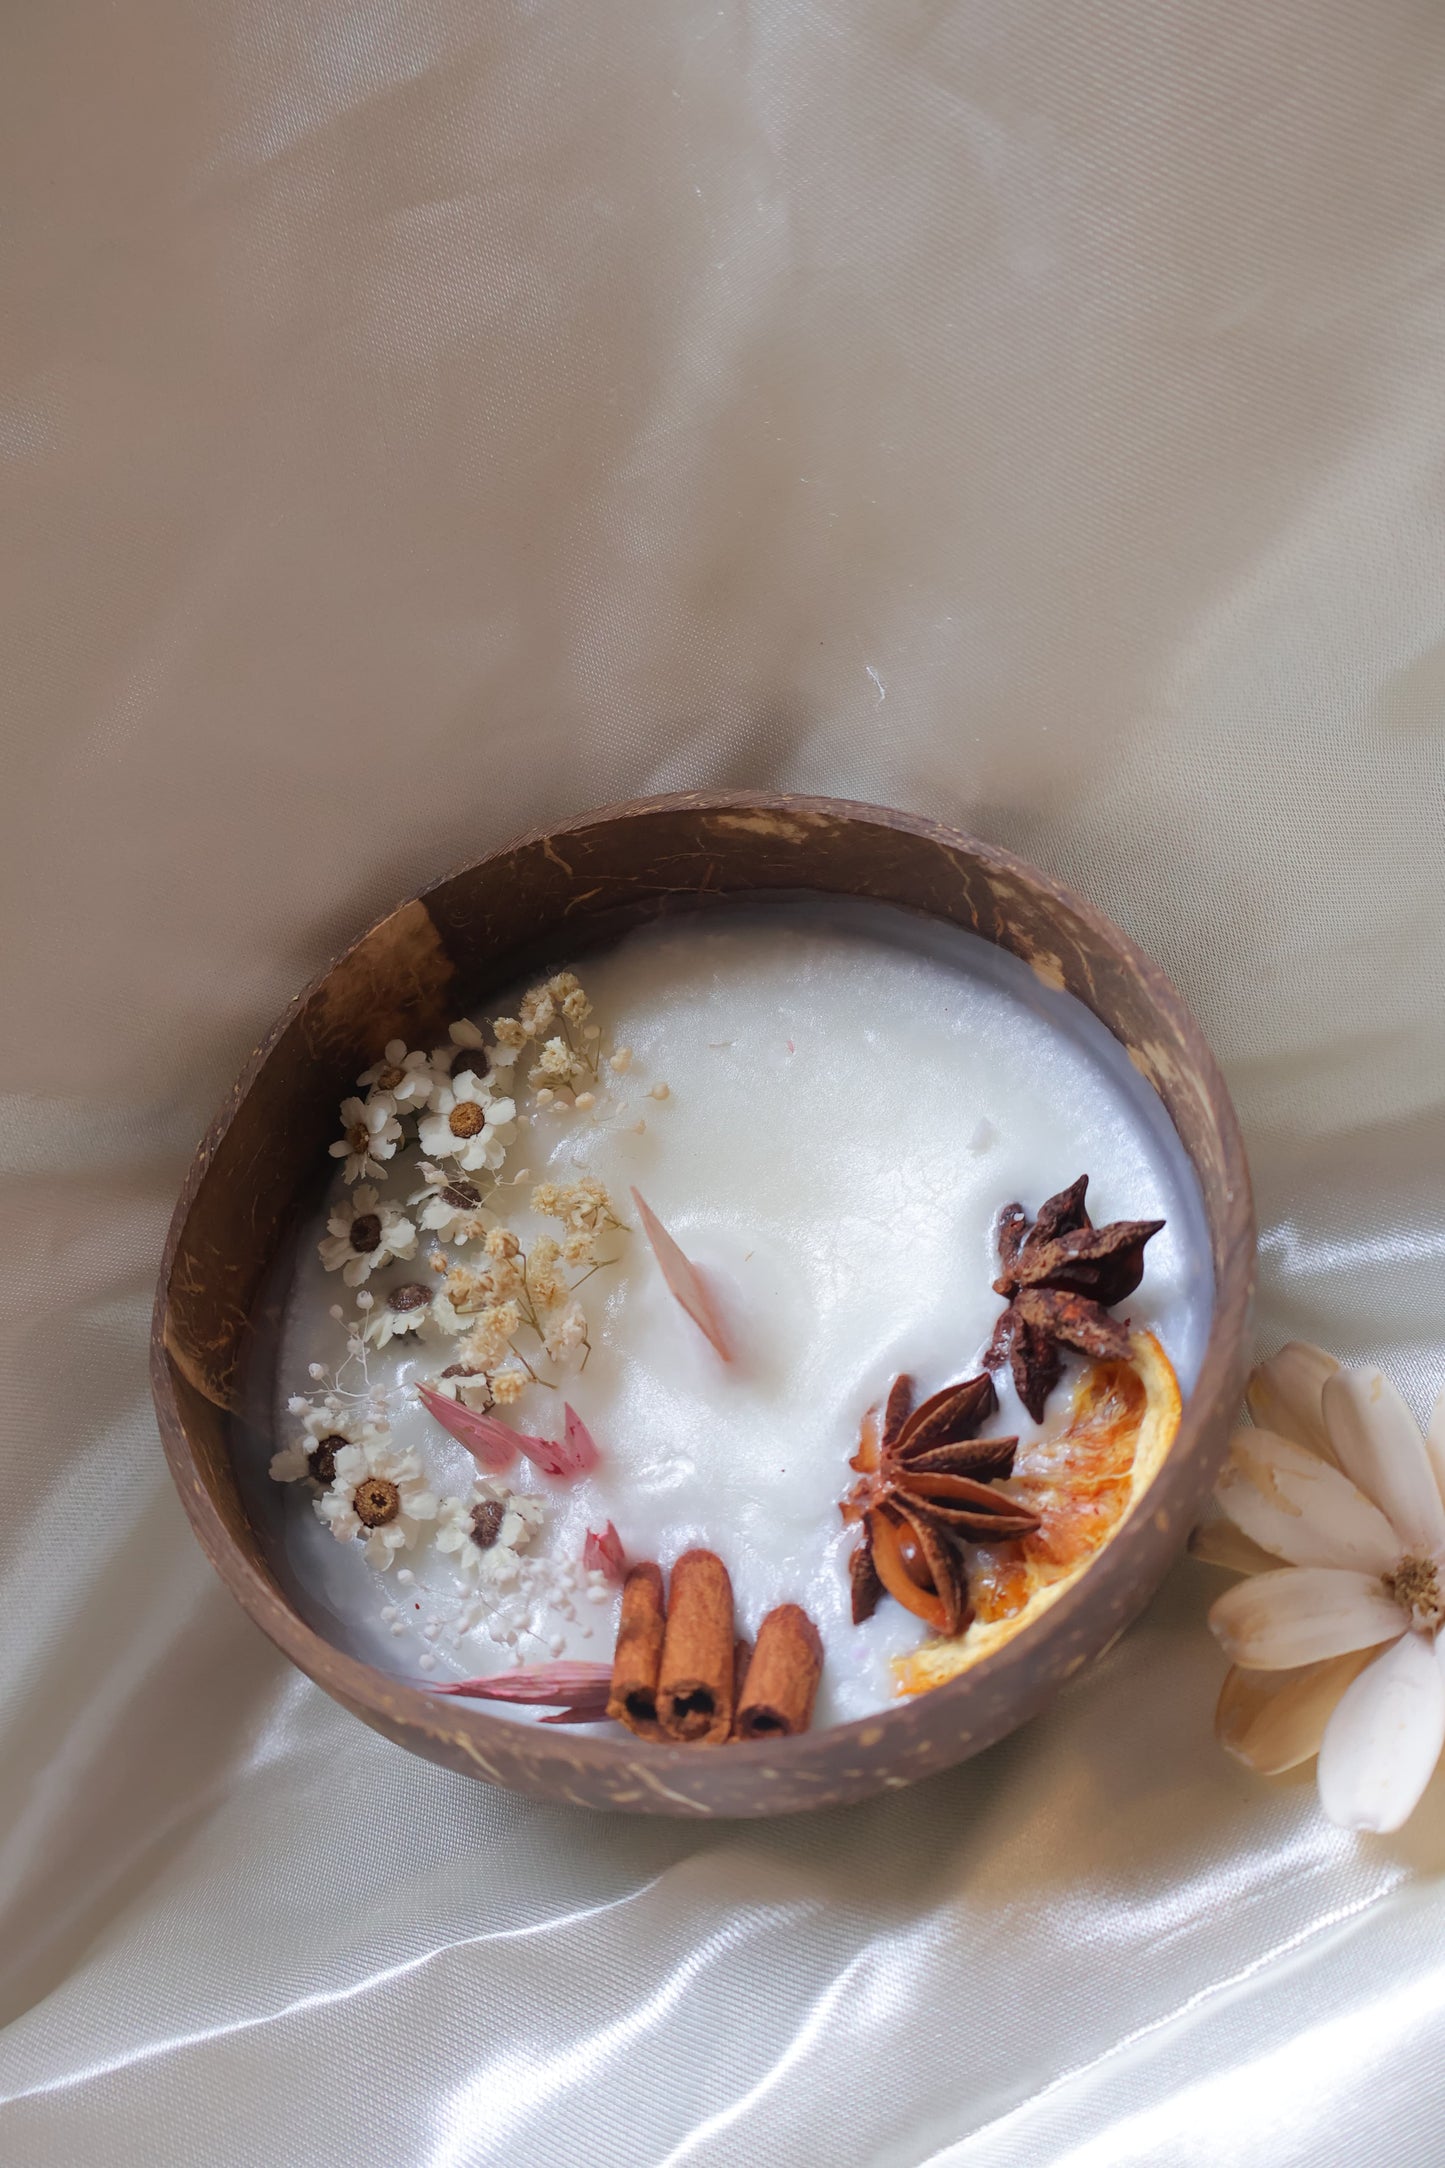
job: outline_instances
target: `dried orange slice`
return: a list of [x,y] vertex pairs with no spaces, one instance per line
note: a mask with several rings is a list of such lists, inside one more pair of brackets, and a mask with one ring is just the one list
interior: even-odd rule
[[975,1621],[961,1636],[933,1640],[893,1664],[901,1694],[915,1694],[942,1683],[991,1653],[1049,1606],[1078,1579],[1138,1501],[1165,1458],[1177,1432],[1182,1407],[1178,1381],[1163,1347],[1151,1333],[1133,1334],[1129,1360],[1095,1362],[1079,1379],[1066,1425],[1020,1449],[1011,1481],[1001,1487],[1040,1514],[1040,1530],[1020,1541],[969,1549],[968,1580]]

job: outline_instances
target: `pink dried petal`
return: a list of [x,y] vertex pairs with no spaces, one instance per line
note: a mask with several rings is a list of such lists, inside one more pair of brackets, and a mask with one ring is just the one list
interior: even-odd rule
[[714,1299],[699,1270],[688,1258],[634,1186],[630,1192],[646,1234],[670,1291],[705,1336],[724,1362],[732,1361],[731,1351]]
[[597,1465],[600,1458],[599,1450],[589,1429],[570,1404],[564,1404],[564,1449],[569,1457],[571,1472],[580,1473],[588,1471]]
[[420,1383],[416,1389],[424,1405],[439,1423],[470,1452],[484,1470],[490,1473],[501,1472],[511,1465],[525,1442],[520,1435],[486,1414],[471,1410],[462,1403]]
[[541,1473],[550,1477],[566,1477],[575,1472],[564,1441],[556,1441],[521,1433],[511,1433],[523,1453]]
[[549,1723],[598,1722],[605,1717],[611,1682],[612,1666],[596,1662],[562,1661],[475,1679],[441,1684],[430,1680],[417,1682],[423,1691],[462,1697],[534,1705],[558,1704],[558,1714],[539,1719]]
[[590,1530],[586,1533],[583,1557],[584,1568],[590,1571],[600,1571],[608,1581],[619,1584],[625,1579],[627,1564],[623,1546],[613,1523],[609,1520],[600,1535]]

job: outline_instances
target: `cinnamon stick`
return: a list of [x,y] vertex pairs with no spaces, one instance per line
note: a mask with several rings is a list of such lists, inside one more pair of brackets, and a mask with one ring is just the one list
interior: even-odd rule
[[736,1736],[745,1740],[797,1735],[809,1729],[823,1664],[822,1642],[815,1626],[800,1606],[785,1604],[772,1610],[762,1622],[737,1709]]
[[728,1570],[714,1553],[699,1548],[683,1553],[672,1569],[665,1638],[657,1696],[657,1714],[669,1739],[690,1743],[720,1743],[730,1737],[735,1703],[733,1596]]
[[644,1562],[630,1567],[623,1584],[618,1634],[614,1654],[607,1714],[640,1737],[659,1740],[665,1736],[658,1718],[657,1691],[664,1644],[666,1617],[662,1574],[656,1563]]

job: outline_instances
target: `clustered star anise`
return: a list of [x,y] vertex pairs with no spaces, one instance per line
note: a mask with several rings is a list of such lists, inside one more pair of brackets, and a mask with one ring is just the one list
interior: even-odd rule
[[862,1524],[862,1537],[850,1563],[854,1623],[870,1616],[884,1590],[936,1630],[954,1636],[964,1631],[972,1616],[961,1543],[997,1543],[1036,1532],[1040,1517],[989,1483],[1012,1472],[1016,1437],[978,1439],[974,1433],[998,1406],[992,1379],[985,1374],[944,1388],[914,1410],[912,1380],[904,1375],[895,1380],[880,1419],[876,1408],[865,1418],[859,1451],[850,1463],[861,1475],[841,1507],[845,1522]]
[[1127,1360],[1132,1345],[1127,1324],[1109,1315],[1109,1310],[1136,1290],[1143,1276],[1145,1244],[1165,1225],[1163,1221],[1122,1221],[1095,1228],[1084,1206],[1089,1177],[1085,1176],[1044,1202],[1031,1226],[1021,1204],[1008,1204],[999,1217],[1000,1276],[993,1287],[1008,1300],[983,1361],[990,1371],[1009,1361],[1020,1400],[1034,1420],[1042,1420],[1047,1397],[1061,1376],[1065,1346],[1097,1360]]

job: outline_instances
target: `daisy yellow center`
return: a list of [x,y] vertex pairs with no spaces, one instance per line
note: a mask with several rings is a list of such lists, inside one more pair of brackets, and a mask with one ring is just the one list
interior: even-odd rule
[[1408,1554],[1385,1579],[1386,1589],[1400,1606],[1410,1612],[1413,1624],[1420,1630],[1435,1631],[1445,1619],[1445,1593],[1441,1590],[1439,1570],[1434,1559]]
[[359,1254],[368,1255],[378,1247],[382,1233],[380,1217],[374,1213],[365,1213],[355,1218],[350,1226],[349,1237],[352,1249]]
[[447,1185],[440,1193],[444,1202],[457,1211],[470,1211],[480,1204],[480,1193],[471,1183],[458,1182]]
[[375,1080],[380,1089],[390,1091],[405,1081],[406,1071],[398,1065],[389,1064],[382,1069]]
[[485,1117],[481,1108],[472,1101],[462,1101],[455,1106],[448,1117],[449,1127],[453,1135],[464,1138],[475,1136],[485,1126]]
[[431,1301],[431,1291],[421,1283],[407,1283],[391,1291],[388,1304],[394,1311],[407,1312],[418,1309]]
[[359,1154],[366,1152],[370,1143],[370,1131],[365,1123],[359,1121],[350,1128],[347,1134],[347,1141],[353,1154]]
[[396,1519],[400,1511],[401,1497],[397,1484],[383,1477],[369,1476],[358,1483],[353,1494],[353,1509],[364,1527],[373,1529],[387,1525]]

